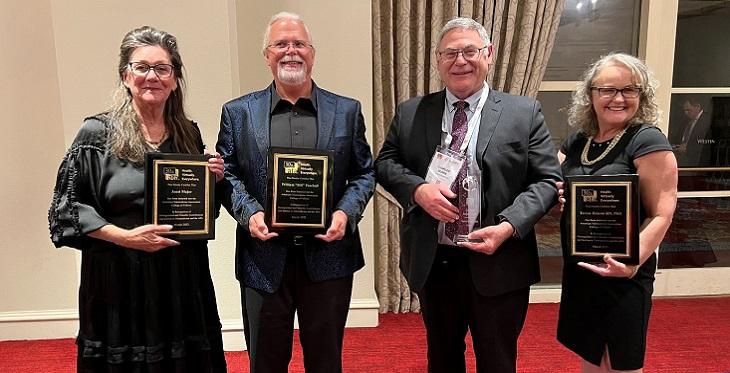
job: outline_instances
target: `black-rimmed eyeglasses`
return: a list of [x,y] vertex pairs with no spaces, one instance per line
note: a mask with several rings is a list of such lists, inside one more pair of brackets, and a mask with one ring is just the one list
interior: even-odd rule
[[135,75],[141,77],[146,77],[150,70],[154,71],[158,78],[167,78],[171,76],[174,70],[174,66],[170,64],[164,64],[166,63],[152,65],[142,62],[131,62],[128,64],[131,72]]
[[607,87],[591,86],[590,89],[598,92],[599,96],[602,98],[612,98],[616,96],[620,92],[624,98],[635,98],[639,97],[643,89],[637,86],[628,86],[620,89],[615,87]]

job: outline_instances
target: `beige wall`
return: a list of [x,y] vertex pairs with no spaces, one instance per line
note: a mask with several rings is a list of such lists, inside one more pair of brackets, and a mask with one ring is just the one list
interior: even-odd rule
[[[4,212],[0,218],[3,236],[0,246],[0,291],[3,295],[0,304],[0,339],[70,337],[76,329],[75,317],[78,257],[72,249],[55,250],[50,243],[46,215],[59,162],[85,116],[104,110],[116,81],[115,69],[119,43],[125,32],[141,25],[156,26],[177,36],[186,70],[188,86],[186,99],[188,114],[199,123],[206,143],[212,148],[216,142],[221,104],[241,94],[266,86],[272,78],[261,57],[261,35],[270,16],[282,9],[301,13],[314,35],[317,48],[315,79],[324,88],[361,100],[368,126],[372,117],[370,1],[341,2],[334,0],[306,1],[279,1],[266,2],[221,0],[199,1],[85,0],[63,1],[29,0],[22,2],[0,2],[0,38],[3,57],[0,61],[0,108],[4,114],[2,144],[8,156],[0,166],[6,180],[0,187]],[[235,222],[224,213],[217,223],[217,239],[210,243],[211,264],[222,322],[227,333],[226,345],[230,349],[241,348],[239,294],[233,271]],[[377,303],[373,289],[372,216],[370,212],[362,224],[367,266],[357,274],[349,325],[364,326],[377,324]],[[335,22],[317,9],[354,15]]]
[[[23,312],[35,310],[61,310],[75,307],[76,274],[74,256],[69,250],[57,251],[51,245],[48,232],[47,211],[51,198],[58,163],[65,151],[61,113],[59,82],[57,75],[50,2],[46,0],[26,3],[6,1],[0,2],[0,49],[3,55],[0,61],[0,106],[3,134],[0,138],[0,147],[5,155],[0,167],[3,181],[0,185],[2,239],[0,243],[0,282],[2,289],[0,299],[0,312],[10,313],[14,317],[22,317]],[[0,324],[0,334],[5,329]]]

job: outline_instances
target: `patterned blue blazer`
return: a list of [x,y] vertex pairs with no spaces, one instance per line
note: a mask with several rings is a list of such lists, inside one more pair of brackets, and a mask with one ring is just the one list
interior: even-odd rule
[[[266,206],[268,149],[270,145],[270,111],[273,84],[265,89],[242,96],[223,105],[218,140],[216,148],[225,162],[225,180],[217,191],[221,203],[238,222],[236,238],[236,278],[249,287],[272,293],[278,289],[282,279],[287,250],[292,241],[280,236],[264,241],[251,237],[248,228],[249,218],[258,211],[264,211]],[[316,95],[318,135],[316,149],[333,151],[334,155],[333,204],[335,210],[342,210],[348,216],[348,225],[344,237],[339,241],[329,243],[316,239],[309,240],[303,248],[308,274],[313,281],[321,281],[349,276],[365,265],[358,229],[358,223],[373,192],[375,184],[371,149],[365,138],[365,126],[360,102],[324,90],[315,85],[312,93]]]

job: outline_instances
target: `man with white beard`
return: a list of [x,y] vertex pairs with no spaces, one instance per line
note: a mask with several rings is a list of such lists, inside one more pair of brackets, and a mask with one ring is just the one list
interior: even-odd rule
[[[247,94],[223,105],[217,148],[225,163],[225,180],[216,192],[223,205],[238,222],[236,242],[236,275],[240,283],[245,333],[249,352],[251,372],[286,372],[291,358],[294,316],[297,312],[306,372],[342,372],[341,356],[345,322],[348,314],[354,272],[365,266],[357,225],[374,190],[374,175],[371,151],[365,137],[365,128],[360,102],[327,91],[317,86],[311,77],[315,51],[308,29],[297,14],[283,12],[273,16],[264,35],[263,54],[275,80],[267,89]],[[270,147],[287,148],[287,156],[326,151],[332,156],[332,178],[325,180],[332,195],[331,209],[324,209],[327,222],[320,232],[308,232],[290,227],[278,228],[265,218],[265,210],[274,206],[267,178],[272,166],[269,153]]]

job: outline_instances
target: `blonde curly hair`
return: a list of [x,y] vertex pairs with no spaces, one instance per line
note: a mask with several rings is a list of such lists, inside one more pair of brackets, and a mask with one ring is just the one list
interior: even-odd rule
[[660,121],[661,111],[656,101],[656,93],[658,82],[643,61],[629,54],[613,52],[602,57],[590,66],[583,76],[572,95],[572,102],[568,112],[568,125],[579,129],[589,136],[595,136],[598,131],[598,120],[593,107],[591,91],[596,76],[607,66],[624,66],[630,70],[635,84],[642,88],[638,109],[635,116],[629,120],[629,126],[644,124],[655,125]]

